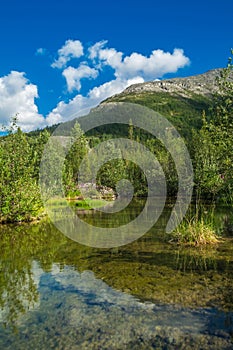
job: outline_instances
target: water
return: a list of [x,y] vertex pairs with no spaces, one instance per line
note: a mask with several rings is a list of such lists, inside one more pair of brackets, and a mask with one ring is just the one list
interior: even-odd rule
[[[122,247],[110,249],[100,249],[83,246],[66,238],[47,220],[31,225],[9,225],[0,227],[0,247],[1,251],[0,266],[0,349],[82,349],[233,349],[233,240],[230,235],[233,221],[231,210],[227,208],[219,208],[214,216],[220,232],[224,230],[225,240],[216,246],[199,248],[180,248],[174,245],[163,243],[163,230],[169,213],[169,209],[150,232],[137,241]],[[137,202],[122,217],[122,222],[132,219],[140,206]],[[104,214],[98,215],[84,211],[85,218],[100,224]]]

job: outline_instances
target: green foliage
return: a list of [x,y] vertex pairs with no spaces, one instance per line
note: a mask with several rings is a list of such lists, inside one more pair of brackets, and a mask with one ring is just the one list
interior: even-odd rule
[[39,133],[36,137],[28,137],[27,139],[30,145],[31,151],[31,161],[32,165],[34,168],[34,176],[38,181],[39,175],[40,164],[45,144],[48,142],[50,135],[46,128],[44,130]]
[[[100,151],[102,153],[101,157],[105,160],[106,158],[106,163],[102,165],[97,174],[97,183],[100,185],[106,186],[115,189],[118,181],[125,177],[125,162],[122,158],[121,150],[116,147],[111,143],[107,143],[103,151],[101,147]],[[96,155],[97,159],[97,160],[93,163],[98,164],[98,151]],[[109,156],[112,160],[111,161],[107,161]],[[107,154],[103,154],[104,151]]]
[[219,164],[218,159],[219,149],[212,139],[209,129],[208,125],[204,116],[203,117],[203,127],[198,133],[196,132],[193,133],[193,140],[194,160],[195,178],[197,198],[201,197],[200,196],[211,199],[215,199],[222,187],[224,182],[220,172]]
[[211,117],[209,121],[203,113],[203,124],[199,133],[194,133],[193,141],[195,170],[196,176],[196,186],[198,195],[210,196],[213,200],[217,197],[224,201],[229,202],[233,202],[233,165],[232,161],[233,141],[233,82],[232,77],[233,67],[231,58],[230,57],[227,67],[221,71],[220,75],[217,79],[219,89],[214,96],[213,105],[210,111],[211,113]]
[[[39,189],[35,177],[35,169],[32,160],[33,157],[32,150],[25,134],[19,129],[14,134],[11,128],[10,134],[0,142],[0,209],[1,207],[0,216],[0,221],[16,221],[29,220],[38,214],[42,206]],[[13,120],[12,129],[15,126]]]
[[178,244],[192,245],[197,246],[201,245],[218,243],[218,239],[215,233],[215,231],[211,223],[206,223],[202,218],[197,220],[194,216],[191,220],[186,219],[182,221],[182,222],[171,235],[170,242],[174,242]]
[[[142,159],[147,166],[146,174],[120,150],[108,140],[112,138],[123,137],[138,142],[148,148],[156,157],[161,166],[166,178],[168,196],[175,197],[178,189],[178,181],[176,167],[170,154],[162,144],[150,134],[132,125],[132,121],[127,125],[112,124],[102,126],[88,132],[86,137],[82,132],[80,125],[75,119],[64,124],[63,133],[61,137],[70,135],[69,131],[72,127],[70,148],[65,157],[65,148],[55,139],[47,144],[48,151],[41,165],[41,159],[45,145],[56,126],[25,134],[17,126],[17,115],[13,120],[6,136],[0,138],[0,221],[14,221],[29,220],[40,212],[42,206],[38,184],[40,165],[45,171],[40,181],[54,196],[62,188],[67,197],[76,197],[81,195],[77,185],[78,181],[92,183],[96,181],[98,185],[110,187],[115,190],[118,182],[123,179],[129,180],[133,184],[135,196],[143,196],[147,194],[147,177],[152,184],[157,186],[162,176],[161,169],[155,169],[139,150],[134,159]],[[165,92],[147,92],[126,94],[112,97],[108,101],[131,102],[141,104],[165,115],[185,138],[193,163],[195,174],[195,195],[198,201],[201,196],[214,201],[218,199],[229,203],[233,201],[233,164],[232,160],[233,142],[233,65],[230,57],[227,67],[221,71],[217,81],[219,89],[214,95],[212,99],[189,92],[186,97]],[[104,141],[110,147],[106,153],[106,161],[98,168],[100,155],[97,150],[90,161],[88,156],[89,152]],[[167,136],[171,146],[179,154],[179,144],[173,139],[172,130],[167,130]],[[79,172],[81,162],[85,171],[85,176],[80,176]],[[58,168],[62,169],[60,174],[56,173]],[[108,160],[109,152],[112,160]],[[92,177],[97,173],[97,179]]]
[[[81,129],[80,125],[77,121],[73,127],[71,131],[71,143],[70,148],[66,156],[64,166],[63,179],[63,183],[65,187],[65,194],[69,195],[73,194],[77,196],[81,193],[78,190],[77,185],[79,178],[79,168],[81,163],[87,154],[89,150],[88,142],[86,138]],[[86,173],[90,173],[89,165],[87,162],[86,167]]]
[[55,137],[51,137],[46,145],[46,148],[41,161],[40,162],[40,186],[42,190],[43,194],[43,199],[46,200],[52,196],[57,196],[62,192],[63,188],[62,176],[63,174],[63,166],[65,154],[65,150],[61,143],[59,138]]
[[187,139],[191,136],[191,128],[198,129],[201,127],[201,114],[202,110],[208,111],[211,105],[211,100],[204,96],[192,93],[189,97],[183,97],[175,94],[171,94],[164,92],[144,92],[142,93],[133,93],[125,95],[114,96],[114,97],[108,99],[109,102],[129,102],[139,104],[147,107],[155,111],[160,113],[168,118],[182,135]]

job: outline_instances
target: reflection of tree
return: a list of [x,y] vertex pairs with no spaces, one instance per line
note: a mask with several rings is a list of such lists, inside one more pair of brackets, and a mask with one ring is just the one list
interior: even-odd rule
[[38,299],[38,294],[31,269],[30,263],[28,262],[22,266],[17,266],[16,260],[9,262],[5,261],[2,265],[3,272],[1,272],[0,279],[1,279],[0,294],[0,303],[2,315],[2,319],[5,324],[14,324],[22,313],[23,314],[28,310],[32,308]]
[[216,256],[217,248],[218,247],[215,246],[211,247],[205,247],[201,248],[198,250],[190,248],[181,249],[177,250],[176,255],[176,269],[179,271],[188,272],[197,271],[201,273],[210,270],[217,271],[217,261]]
[[33,260],[40,260],[41,266],[46,270],[50,270],[54,257],[55,253],[61,243],[65,240],[64,236],[58,234],[51,224],[45,223],[38,225],[1,226],[0,246],[1,255],[0,260],[0,320],[7,324],[15,325],[21,314],[25,313],[30,309],[34,307],[37,302],[39,297],[35,278],[33,270]]
[[[91,225],[93,226],[108,227],[119,227],[123,225],[127,224],[133,220],[139,215],[145,204],[145,200],[140,200],[138,205],[137,206],[137,201],[134,199],[125,209],[115,213],[109,213],[98,211],[80,211],[78,212],[78,216],[83,220],[87,222]],[[122,199],[123,203],[124,199]]]
[[2,318],[5,323],[13,323],[17,320],[19,316],[27,311],[27,309],[31,308],[37,300],[38,296],[31,269],[31,261],[25,254],[27,247],[24,246],[24,242],[19,239],[22,232],[22,227],[16,227],[13,237],[8,234],[7,230],[3,230],[1,237],[1,262],[0,285],[0,304],[2,311]]
[[[36,261],[45,272],[50,272],[54,262],[61,268],[67,265],[72,266],[79,271],[92,270],[98,279],[102,279],[110,286],[118,290],[123,290],[135,295],[143,300],[153,300],[163,302],[174,302],[194,306],[206,306],[209,302],[227,309],[232,307],[232,292],[233,262],[232,257],[233,245],[227,243],[212,248],[194,249],[165,244],[162,240],[163,233],[160,227],[165,227],[170,212],[170,208],[162,216],[154,228],[146,235],[128,245],[112,249],[101,249],[87,247],[70,240],[62,234],[47,221],[43,221],[35,225],[26,224],[15,226],[1,226],[0,235],[0,320],[8,324],[16,324],[20,316],[35,306],[39,298],[33,262]],[[137,215],[144,202],[136,201],[133,208],[126,208],[123,213],[115,215],[116,223],[128,222]],[[98,216],[92,211],[93,216],[89,214],[83,214],[89,222],[98,224]],[[99,224],[103,223],[103,214],[99,218]],[[220,225],[220,215],[217,221]]]

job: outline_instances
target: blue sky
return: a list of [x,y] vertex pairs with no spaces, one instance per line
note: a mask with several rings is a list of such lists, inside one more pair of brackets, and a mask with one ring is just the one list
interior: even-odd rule
[[8,124],[11,117],[18,113],[19,123],[24,130],[30,130],[70,119],[75,115],[85,114],[90,108],[109,96],[119,92],[132,83],[169,77],[194,75],[215,68],[225,66],[233,43],[232,30],[232,22],[233,4],[232,0],[213,1],[207,0],[188,2],[184,1],[120,0],[115,2],[103,1],[52,0],[30,1],[9,0],[2,3],[0,13],[0,45],[1,50],[0,79],[0,123]]

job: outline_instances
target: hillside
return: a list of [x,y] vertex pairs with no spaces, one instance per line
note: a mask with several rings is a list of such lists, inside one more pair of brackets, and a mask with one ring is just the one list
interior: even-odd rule
[[[191,137],[191,132],[192,128],[199,129],[201,126],[202,115],[204,110],[208,118],[210,108],[213,100],[213,95],[217,90],[217,86],[216,79],[219,75],[221,69],[214,69],[203,74],[182,78],[174,78],[157,81],[153,81],[132,85],[119,94],[113,96],[100,103],[100,107],[110,102],[130,102],[146,106],[162,114],[170,120],[181,134],[187,138]],[[100,137],[104,134],[109,134],[117,136],[122,135],[127,135],[127,129],[125,126],[111,125],[111,127],[100,127],[88,133],[89,137],[95,135]],[[46,128],[49,133],[52,133],[58,125],[54,125]],[[74,120],[66,122],[68,130],[74,124]],[[36,135],[41,132],[37,130],[29,133],[30,137]],[[82,117],[78,118],[81,123]],[[64,130],[66,129],[64,125]]]
[[199,75],[182,78],[176,78],[157,81],[152,81],[133,85],[129,87],[121,93],[111,97],[101,103],[118,102],[128,102],[137,103],[148,107],[160,113],[168,118],[184,136],[189,136],[191,128],[199,128],[201,125],[202,112],[205,111],[207,116],[212,103],[212,98],[217,89],[216,78],[220,74],[220,69],[215,69]]

